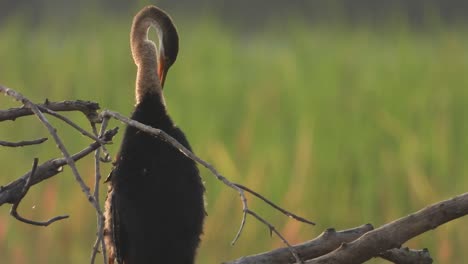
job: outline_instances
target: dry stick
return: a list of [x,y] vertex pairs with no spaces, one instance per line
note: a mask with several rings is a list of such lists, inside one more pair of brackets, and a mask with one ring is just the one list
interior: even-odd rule
[[49,122],[42,112],[38,108],[35,104],[21,94],[9,88],[0,85],[0,92],[2,92],[9,96],[14,98],[18,101],[22,102],[25,107],[30,108],[48,130],[54,139],[67,162],[71,169],[76,181],[78,182],[82,190],[86,195],[88,200],[99,213],[99,206],[96,201],[91,194],[88,186],[84,182],[78,171],[74,162],[71,158],[66,148],[57,134],[56,130]]
[[[247,217],[248,208],[247,203],[245,196],[244,197],[244,199],[242,203],[243,207],[243,212],[241,222],[237,232],[235,236],[231,242],[231,245],[235,245],[235,244],[238,240],[245,226],[246,221]],[[242,190],[242,195],[244,195],[244,194]]]
[[44,107],[38,106],[38,107],[41,111],[51,115],[63,121],[80,132],[81,134],[86,136],[90,138],[103,144],[105,143],[103,142],[101,142],[99,138],[96,136],[90,133],[82,128],[66,117],[52,110],[50,110]]
[[228,180],[217,171],[212,165],[198,157],[169,135],[163,131],[143,124],[141,123],[123,116],[119,113],[108,110],[104,110],[101,114],[103,118],[112,117],[126,124],[137,128],[147,133],[160,137],[182,152],[184,155],[200,164],[206,168],[219,180],[227,186],[235,190],[239,193],[243,207],[243,216],[239,230],[233,242],[237,240],[245,225],[247,213],[253,216],[262,223],[267,224],[271,231],[276,233],[288,247],[291,253],[298,263],[303,263],[295,251],[279,233],[276,229],[271,229],[272,225],[252,211],[248,209],[247,200],[245,196],[244,190]]
[[[106,217],[102,216],[101,221],[101,238],[100,237],[101,243],[102,253],[103,259],[103,263],[106,263],[107,259],[106,244],[105,246],[104,236],[104,232],[105,218]],[[101,138],[105,133],[108,123],[109,119],[103,119],[102,122],[99,134]],[[111,161],[109,153],[103,144],[101,148],[103,152],[107,152],[106,155],[106,160],[102,162],[109,162]],[[98,198],[99,194],[100,193],[96,193],[95,194]],[[103,160],[97,155],[101,161]],[[96,170],[100,172],[100,168]],[[99,179],[98,184],[100,180],[101,179]]]
[[[100,163],[99,159],[100,155],[100,148],[98,148],[95,152],[95,172],[94,191],[93,195],[98,204],[100,204],[99,201],[99,184],[101,176],[100,173]],[[96,256],[99,250],[99,248],[101,237],[101,230],[102,218],[103,216],[98,214],[97,217],[97,224],[98,222],[97,231],[97,237],[92,250],[91,259],[90,264],[94,264]],[[97,131],[95,123],[91,123],[92,128],[95,135],[97,135]],[[104,262],[105,264],[105,259]]]
[[[374,229],[371,223],[354,228],[340,231],[337,231],[333,228],[329,228],[317,237],[311,240],[293,246],[301,257],[302,259],[307,260],[319,257],[328,253],[338,248],[343,243],[350,242],[360,237],[366,233]],[[289,249],[285,247],[254,255],[248,256],[244,256],[235,260],[222,263],[224,264],[284,264],[295,263],[291,258]],[[432,260],[427,250],[409,250],[406,248],[399,248],[386,251],[378,256],[391,261],[400,264],[420,263],[421,264],[430,264]]]
[[18,214],[17,209],[20,203],[27,193],[28,192],[31,185],[31,179],[34,175],[36,171],[38,163],[38,158],[35,158],[33,164],[31,172],[28,177],[27,176],[26,182],[17,200],[12,206],[11,210],[10,211],[10,215],[22,222],[33,225],[42,226],[47,226],[57,221],[68,218],[69,216],[67,215],[54,217],[47,221],[43,222],[35,221],[27,219],[22,217]]
[[[96,256],[99,250],[99,245],[101,245],[103,254],[104,262],[105,263],[107,259],[107,255],[106,250],[104,243],[103,237],[104,231],[104,223],[105,219],[102,213],[97,215],[98,221],[98,226],[97,237],[95,242],[93,246],[91,257],[91,264],[94,264]],[[98,205],[100,205],[99,198],[100,182],[101,178],[100,167],[100,157],[101,153],[100,152],[101,148],[97,148],[95,152],[95,174],[94,191],[93,195]],[[107,120],[101,126],[100,132],[98,135],[97,129],[95,123],[91,122],[92,129],[97,138],[102,136],[105,130],[107,125]]]
[[0,141],[0,146],[11,147],[20,147],[32,145],[40,144],[46,141],[48,139],[46,138],[40,138],[40,139],[24,141],[16,142],[14,142]]

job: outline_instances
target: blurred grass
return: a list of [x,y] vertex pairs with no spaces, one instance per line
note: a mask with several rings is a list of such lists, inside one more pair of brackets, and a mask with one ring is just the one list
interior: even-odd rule
[[[170,113],[187,134],[196,153],[213,164],[230,179],[253,188],[279,204],[318,223],[316,228],[300,224],[280,215],[260,202],[250,199],[251,207],[275,224],[292,243],[311,239],[328,227],[343,229],[369,222],[377,226],[421,208],[425,205],[468,191],[468,126],[465,118],[468,113],[468,31],[464,28],[439,25],[432,30],[415,32],[402,23],[378,29],[369,26],[321,25],[312,26],[292,21],[280,28],[271,27],[260,33],[247,35],[219,25],[215,19],[195,22],[183,21],[176,17],[181,37],[181,52],[168,77],[165,92]],[[11,19],[0,31],[0,83],[20,91],[34,101],[83,99],[100,102],[102,107],[129,114],[132,108],[135,68],[129,52],[128,38],[130,19],[108,19],[97,22],[92,19],[73,26],[46,24],[30,29],[18,19]],[[32,189],[20,208],[22,215],[35,219],[44,219],[60,214],[70,214],[71,218],[46,228],[30,227],[9,217],[7,205],[0,208],[0,254],[3,263],[87,263],[95,232],[95,215],[67,169],[64,173]],[[251,219],[236,246],[229,246],[241,218],[241,207],[237,194],[223,186],[206,171],[202,170],[207,189],[208,215],[197,263],[215,263],[282,246],[276,237],[270,238],[265,227]],[[465,218],[437,229],[409,242],[409,246],[417,248],[428,247],[437,263],[462,263],[468,256],[466,250],[468,226]],[[54,142],[43,145],[17,149],[0,148],[1,183],[9,182],[28,170],[35,156],[43,161],[59,155]],[[0,139],[12,141],[42,137],[48,134],[33,117],[1,123]],[[89,144],[88,140],[59,122],[54,122],[70,151],[75,152]],[[79,161],[79,168],[89,184],[93,181],[92,158]],[[0,109],[19,105],[3,95],[0,99]],[[109,149],[115,154],[121,139],[121,133]],[[69,115],[87,127],[86,120],[78,114]],[[106,173],[110,165],[104,165]]]

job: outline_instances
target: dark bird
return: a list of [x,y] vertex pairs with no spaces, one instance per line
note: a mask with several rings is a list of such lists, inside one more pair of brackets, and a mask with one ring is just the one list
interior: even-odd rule
[[[116,158],[115,165],[109,177],[110,184],[106,202],[105,242],[109,253],[109,264],[140,264],[163,263],[192,264],[199,244],[205,214],[203,194],[204,190],[196,164],[168,143],[129,125],[125,132],[120,151]],[[178,53],[178,36],[177,31],[170,17],[163,11],[152,5],[141,10],[134,18],[131,30],[131,49],[134,61],[138,68],[136,82],[136,105],[131,118],[154,128],[162,129],[190,150],[189,144],[183,132],[177,127],[168,115],[163,94],[163,87],[168,70],[175,61]],[[159,41],[158,47],[148,38],[149,27],[155,27]]]

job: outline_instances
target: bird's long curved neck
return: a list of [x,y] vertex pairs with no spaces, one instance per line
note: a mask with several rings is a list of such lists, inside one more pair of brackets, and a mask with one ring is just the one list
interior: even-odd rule
[[[138,68],[136,83],[136,98],[137,104],[142,101],[142,98],[149,95],[159,95],[163,103],[162,89],[162,85],[161,81],[164,76],[157,76],[162,72],[165,74],[170,65],[164,65],[165,48],[170,49],[174,47],[163,47],[165,43],[173,45],[166,40],[174,37],[170,36],[176,34],[176,40],[178,40],[176,31],[171,29],[175,29],[169,17],[161,10],[155,7],[148,7],[139,12],[134,18],[131,31],[131,48],[134,61]],[[148,39],[148,31],[152,25],[157,30],[159,41],[158,48],[154,42]],[[178,51],[178,46],[175,47]]]

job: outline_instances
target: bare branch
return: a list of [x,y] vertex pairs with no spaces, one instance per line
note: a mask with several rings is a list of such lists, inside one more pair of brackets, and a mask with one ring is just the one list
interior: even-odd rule
[[42,226],[47,226],[53,223],[53,222],[61,220],[70,217],[67,215],[63,216],[59,216],[52,218],[49,220],[44,222],[40,222],[27,219],[22,217],[18,214],[17,209],[20,203],[24,197],[27,193],[31,185],[31,179],[32,177],[35,173],[37,168],[38,160],[39,159],[35,158],[33,164],[33,166],[31,172],[27,178],[21,193],[18,194],[18,199],[12,206],[10,213],[13,217],[22,222],[33,225]]
[[14,142],[0,141],[0,146],[11,147],[20,147],[33,145],[40,144],[48,140],[48,138],[41,138],[39,139],[26,141]]
[[[354,228],[341,231],[336,231],[332,227],[326,230],[316,238],[312,240],[296,245],[292,246],[301,258],[305,260],[316,258],[331,252],[339,247],[343,243],[347,243],[355,240],[373,229],[371,223]],[[291,256],[290,249],[286,247],[250,256],[245,256],[235,260],[223,263],[224,264],[291,264],[297,262]],[[416,263],[425,264],[429,264],[433,262],[427,250],[414,250],[406,248],[400,248],[398,249],[392,249],[384,252],[379,257],[383,258],[398,264],[412,264]]]
[[80,186],[82,191],[86,196],[88,200],[98,212],[99,210],[99,206],[91,194],[88,186],[84,182],[80,174],[77,169],[73,159],[71,159],[70,155],[67,150],[62,141],[58,135],[55,128],[51,124],[37,106],[28,99],[21,94],[13,90],[6,87],[0,86],[0,91],[11,97],[16,99],[18,101],[22,102],[24,106],[30,109],[39,119],[47,129],[52,136],[56,143],[59,149],[62,153],[64,157],[71,169],[76,181],[77,181]]
[[[38,104],[39,108],[40,107],[46,108],[55,111],[79,111],[83,113],[87,118],[93,122],[99,123],[99,116],[97,112],[100,108],[98,104],[94,102],[78,100],[74,101],[50,102],[47,101],[43,104]],[[13,120],[17,118],[35,114],[29,108],[23,107],[18,108],[13,108],[6,110],[0,110],[0,121]]]
[[354,263],[362,263],[372,258],[389,249],[398,248],[408,240],[425,232],[434,229],[440,225],[452,220],[468,214],[468,192],[445,201],[439,202],[407,216],[399,219],[367,233],[358,239],[348,244],[344,243],[336,250],[326,255],[306,262],[310,264],[339,263],[343,264]]
[[[0,85],[0,91],[23,103],[23,107],[14,109],[4,110],[0,111],[0,121],[7,120],[13,120],[18,117],[31,114],[35,114],[47,129],[54,139],[58,147],[64,156],[64,160],[70,167],[76,180],[80,185],[82,190],[87,196],[88,201],[92,204],[96,211],[98,216],[98,237],[93,251],[92,260],[92,264],[98,249],[98,244],[101,243],[103,247],[103,255],[105,261],[106,255],[103,238],[104,218],[99,202],[99,192],[100,170],[99,166],[100,154],[99,148],[108,142],[102,140],[97,135],[97,131],[94,123],[101,122],[100,118],[96,111],[100,107],[96,104],[87,102],[83,105],[83,101],[68,102],[57,105],[46,101],[45,105],[37,105],[32,102],[21,94],[6,87]],[[85,184],[74,163],[74,159],[69,155],[67,150],[57,133],[56,130],[49,122],[42,112],[49,114],[63,121],[77,130],[82,134],[96,141],[97,147],[92,149],[97,149],[96,154],[96,173],[95,190],[92,196],[89,189]],[[42,225],[50,223],[41,223],[28,220],[23,218],[18,215],[16,210],[20,200],[23,198],[29,188],[36,171],[37,163],[33,170],[29,175],[24,186],[22,193],[11,193],[9,189],[5,188],[0,188],[0,198],[4,192],[4,202],[12,202],[12,196],[16,195],[18,199],[12,208],[11,214],[20,220],[30,223]],[[86,131],[69,119],[57,113],[53,109],[66,111],[74,107],[79,107],[79,109],[72,109],[82,111],[87,117],[91,123],[95,133],[94,135]],[[61,166],[43,175],[50,177],[61,171]],[[103,135],[107,123],[101,128],[101,135]],[[105,161],[110,160],[107,153]],[[59,219],[51,219],[55,221]],[[6,187],[11,187],[11,183],[10,185]]]

